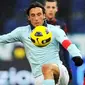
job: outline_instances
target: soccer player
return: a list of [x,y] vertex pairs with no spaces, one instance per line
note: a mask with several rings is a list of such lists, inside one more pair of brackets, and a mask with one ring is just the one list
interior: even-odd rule
[[[59,57],[59,41],[63,46],[64,48],[68,50],[73,57],[72,58],[72,59],[74,62],[76,66],[81,66],[83,63],[82,57],[78,48],[73,44],[72,43],[68,38],[63,30],[58,26],[54,26],[50,24],[46,24],[48,23],[44,22],[45,14],[45,10],[43,6],[39,3],[37,2],[35,2],[31,4],[27,10],[27,17],[30,23],[30,24],[26,26],[18,27],[10,33],[2,35],[1,37],[0,35],[0,43],[1,43],[5,44],[19,41],[22,42],[25,48],[27,59],[29,60],[32,70],[32,72],[35,78],[35,85],[55,85],[56,82],[56,85],[68,85],[69,77],[68,72],[64,65],[63,66],[62,62]],[[44,47],[38,47],[33,44],[30,38],[30,34],[32,31],[36,26],[40,26],[41,25],[46,26],[52,33],[53,37],[52,35],[52,42],[48,45]]]
[[[44,8],[45,6],[46,19],[47,23],[54,25],[59,25],[61,29],[63,29],[67,35],[67,30],[68,30],[66,25],[63,21],[56,19],[56,17],[58,10],[58,0],[44,0],[43,2]],[[67,50],[62,46],[60,44],[60,49],[59,54],[61,55],[59,55],[61,60],[62,60],[64,65],[66,66],[70,76],[70,81],[72,78],[71,71],[69,62],[70,58],[69,60],[69,54]]]

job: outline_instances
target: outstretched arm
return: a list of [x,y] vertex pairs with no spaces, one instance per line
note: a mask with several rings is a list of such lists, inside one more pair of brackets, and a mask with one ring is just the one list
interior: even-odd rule
[[1,35],[0,38],[0,43],[5,44],[14,42],[19,41],[20,41],[20,33],[19,28],[17,28],[11,32],[7,34]]
[[69,52],[72,56],[72,60],[73,60],[76,66],[79,66],[83,64],[83,61],[82,56],[79,49],[77,48],[75,44],[74,44],[69,40],[67,36],[63,30],[60,29],[56,31],[57,36],[56,39],[57,40],[61,43],[64,48],[69,51]]

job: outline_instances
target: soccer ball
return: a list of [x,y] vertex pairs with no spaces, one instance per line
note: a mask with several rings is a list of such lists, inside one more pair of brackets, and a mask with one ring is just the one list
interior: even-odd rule
[[52,32],[51,32],[44,26],[39,26],[35,27],[31,33],[30,38],[31,36],[31,42],[32,40],[33,44],[39,47],[43,47],[47,45],[51,42],[52,38]]

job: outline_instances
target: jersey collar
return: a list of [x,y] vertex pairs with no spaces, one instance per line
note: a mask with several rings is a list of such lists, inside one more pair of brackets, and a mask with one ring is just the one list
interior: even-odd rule
[[[31,26],[31,30],[33,30],[35,27],[30,23],[28,24]],[[48,22],[44,21],[43,26],[46,26],[47,28],[47,23]]]

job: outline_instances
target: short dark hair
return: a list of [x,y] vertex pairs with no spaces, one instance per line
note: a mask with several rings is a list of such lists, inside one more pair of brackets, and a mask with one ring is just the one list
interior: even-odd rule
[[59,5],[59,0],[44,0],[43,3],[44,6],[46,3],[47,2],[57,2]]
[[29,17],[29,11],[33,8],[40,7],[45,15],[45,10],[44,6],[40,3],[36,1],[37,2],[33,2],[26,11],[26,13]]

